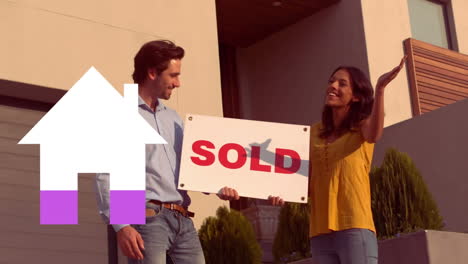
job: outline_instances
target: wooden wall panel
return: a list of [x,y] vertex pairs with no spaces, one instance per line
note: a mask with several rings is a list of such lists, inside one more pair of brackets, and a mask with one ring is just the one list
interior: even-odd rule
[[410,38],[404,41],[405,52],[408,56],[407,66],[408,70],[408,75],[411,92],[411,98],[413,111],[413,115],[418,115],[429,112],[464,99],[468,98],[468,55],[463,54]]

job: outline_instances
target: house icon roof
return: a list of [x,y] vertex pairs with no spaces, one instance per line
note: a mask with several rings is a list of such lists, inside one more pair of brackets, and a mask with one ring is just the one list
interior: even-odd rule
[[91,67],[55,105],[21,140],[18,144],[55,144],[76,143],[99,147],[103,142],[110,142],[115,143],[124,141],[129,142],[151,144],[166,144],[165,140],[138,114],[138,93],[137,84],[126,84],[123,98],[113,87],[95,68]]

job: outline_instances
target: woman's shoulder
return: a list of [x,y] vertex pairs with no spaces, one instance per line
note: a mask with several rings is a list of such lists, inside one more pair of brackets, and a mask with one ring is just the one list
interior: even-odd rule
[[322,127],[322,122],[320,121],[318,122],[316,122],[311,125],[311,130],[320,130]]
[[312,138],[317,137],[319,137],[320,133],[322,129],[322,124],[321,122],[317,122],[312,124],[310,130],[311,136]]

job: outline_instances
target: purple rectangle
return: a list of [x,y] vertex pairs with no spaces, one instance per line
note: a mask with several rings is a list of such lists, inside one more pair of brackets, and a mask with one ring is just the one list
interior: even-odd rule
[[110,190],[110,224],[145,224],[146,222],[145,217],[146,191],[132,191],[114,190]]
[[73,191],[49,190],[47,191],[40,191],[40,224],[45,225],[78,224],[78,191]]

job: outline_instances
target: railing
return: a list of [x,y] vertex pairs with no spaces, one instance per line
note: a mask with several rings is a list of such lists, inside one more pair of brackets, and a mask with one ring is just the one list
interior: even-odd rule
[[408,56],[407,64],[412,103],[413,115],[420,115],[461,100],[468,98],[468,55],[463,54],[426,43],[424,42],[409,38],[404,41],[405,52]]

